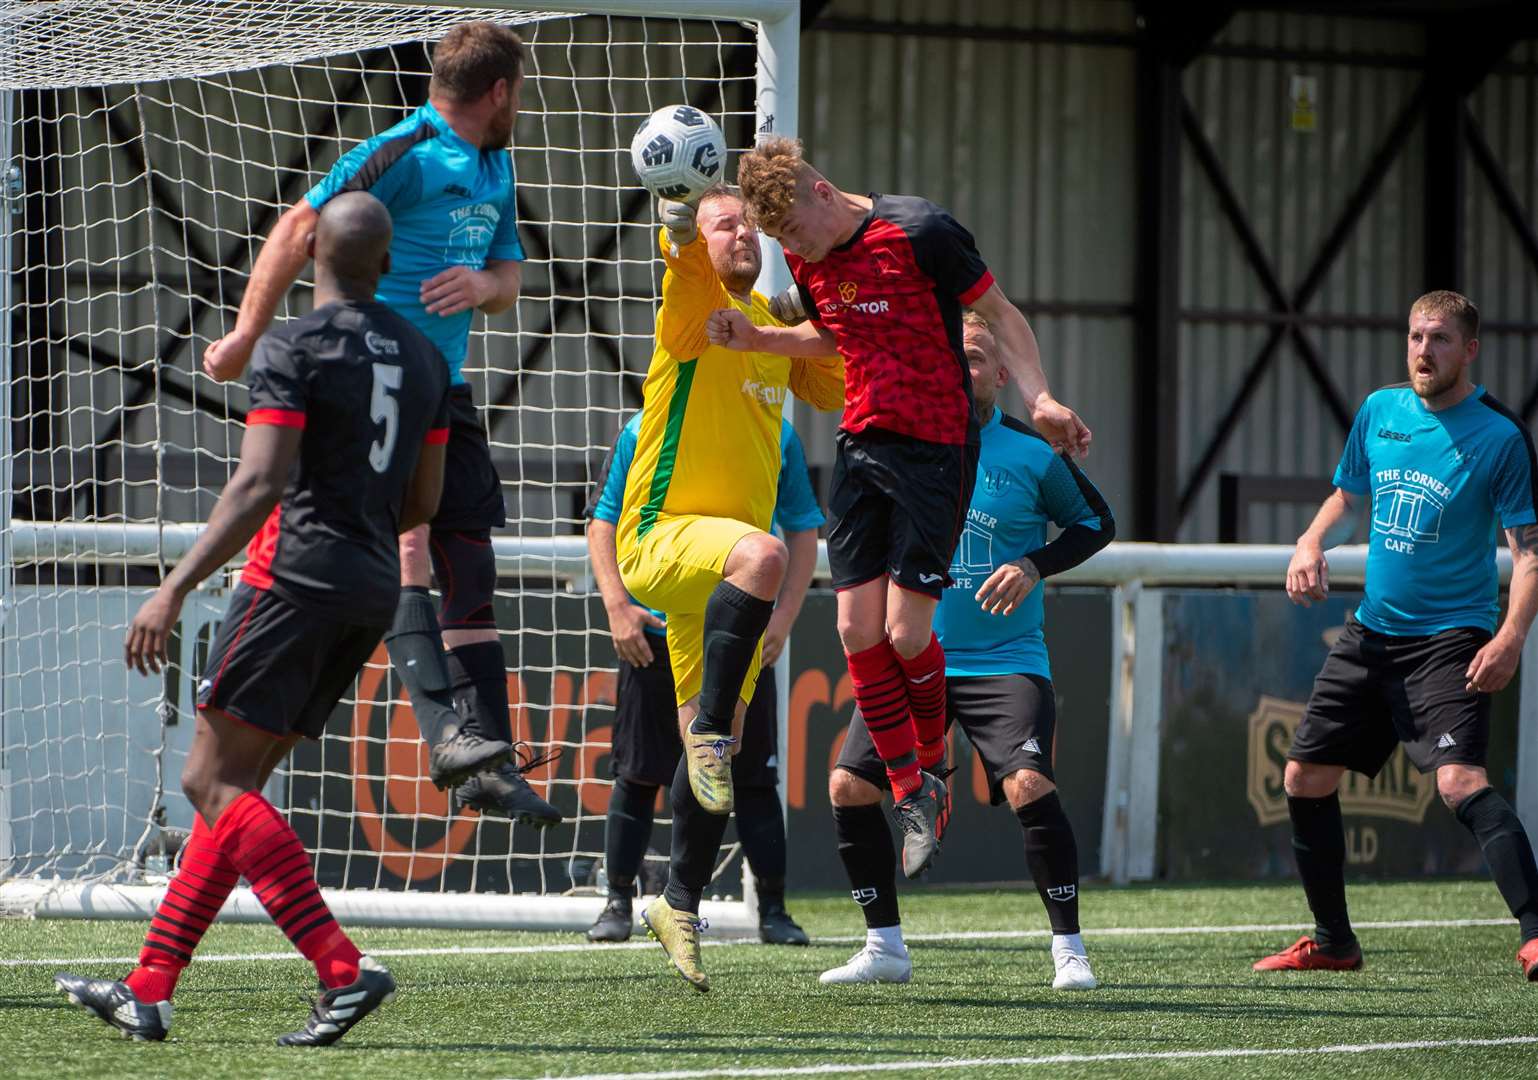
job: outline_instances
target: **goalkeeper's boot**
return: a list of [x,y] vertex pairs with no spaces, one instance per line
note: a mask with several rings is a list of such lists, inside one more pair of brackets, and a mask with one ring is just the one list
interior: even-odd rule
[[167,1038],[173,1010],[170,1000],[146,1004],[140,1002],[125,982],[88,978],[63,972],[55,975],[55,983],[71,1002],[115,1028],[126,1038],[138,1041],[161,1041]]
[[643,910],[642,918],[652,938],[661,944],[675,969],[699,992],[709,991],[709,979],[701,967],[700,930],[708,928],[707,922],[693,913],[673,909],[663,896],[659,896]]
[[442,790],[459,786],[483,771],[490,770],[508,761],[514,752],[512,744],[498,740],[485,740],[473,731],[448,726],[443,740],[429,749],[428,777],[437,789]]
[[684,746],[690,787],[701,808],[710,814],[723,816],[732,812],[734,805],[734,792],[731,765],[735,738],[712,732],[695,732],[692,723],[685,734]]
[[790,916],[782,899],[761,899],[759,905],[759,937],[764,944],[804,946],[810,944],[808,935]]
[[520,755],[520,764],[506,763],[492,770],[477,774],[456,789],[455,797],[461,805],[487,815],[506,817],[519,823],[544,828],[560,824],[563,819],[559,811],[532,790],[524,774],[555,759],[556,753],[534,757],[531,752],[517,750],[526,744],[519,743],[514,748]]
[[605,906],[594,923],[586,932],[587,940],[595,942],[624,942],[630,939],[633,929],[633,909],[630,897],[610,895]]
[[1363,966],[1363,958],[1359,943],[1353,943],[1349,949],[1341,952],[1325,951],[1312,939],[1305,935],[1287,949],[1257,961],[1252,966],[1255,971],[1299,970],[1330,970],[1335,971],[1360,970]]
[[314,1000],[311,1013],[303,1029],[280,1036],[276,1043],[281,1046],[326,1046],[337,1042],[358,1022],[382,1004],[392,1002],[397,986],[393,977],[385,967],[367,956],[360,959],[358,979],[346,986],[327,990]]
[[1517,954],[1517,960],[1522,969],[1525,976],[1529,981],[1538,982],[1538,939],[1533,939],[1524,943]]
[[868,944],[844,964],[822,973],[819,980],[822,985],[849,985],[883,983],[907,984],[912,976],[912,961],[906,950],[899,954]]
[[902,864],[905,876],[912,880],[925,872],[938,852],[951,812],[950,792],[944,781],[928,772],[920,772],[921,785],[895,804],[894,808],[903,836]]

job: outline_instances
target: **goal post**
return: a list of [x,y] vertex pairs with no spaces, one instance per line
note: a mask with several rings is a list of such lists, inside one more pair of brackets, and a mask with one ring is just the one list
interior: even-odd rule
[[[510,525],[498,538],[498,606],[517,736],[562,757],[530,778],[568,819],[549,833],[458,813],[428,784],[411,711],[380,649],[318,744],[302,744],[267,792],[304,839],[322,885],[342,919],[363,924],[582,928],[598,913],[615,662],[582,545],[581,505],[611,440],[640,399],[660,283],[653,208],[628,167],[630,133],[656,107],[685,100],[717,116],[734,152],[765,132],[795,134],[799,3],[794,0],[618,0],[541,4],[304,0],[18,0],[0,12],[0,286],[9,302],[0,356],[6,388],[0,427],[0,560],[0,910],[87,917],[146,917],[191,814],[178,782],[192,732],[196,673],[229,592],[219,576],[188,600],[165,677],[144,679],[123,666],[120,643],[134,608],[195,538],[236,458],[247,402],[241,385],[215,383],[200,371],[202,351],[231,325],[251,263],[272,223],[354,143],[393,124],[425,99],[431,42],[462,21],[487,18],[517,26],[529,49],[514,155],[527,266],[516,311],[477,322],[466,367],[503,478]],[[723,846],[705,914],[726,932],[757,928],[739,849]],[[308,310],[309,281],[300,281],[278,313],[281,320]],[[766,250],[764,290],[787,284],[782,258]],[[260,910],[239,891],[227,913],[239,919]],[[666,851],[664,810],[653,842]]]

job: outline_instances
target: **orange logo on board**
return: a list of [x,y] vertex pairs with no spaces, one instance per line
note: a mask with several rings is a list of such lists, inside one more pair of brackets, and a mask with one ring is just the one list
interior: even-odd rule
[[852,304],[855,300],[858,293],[858,289],[856,283],[846,281],[839,284],[839,294],[842,301],[846,304]]

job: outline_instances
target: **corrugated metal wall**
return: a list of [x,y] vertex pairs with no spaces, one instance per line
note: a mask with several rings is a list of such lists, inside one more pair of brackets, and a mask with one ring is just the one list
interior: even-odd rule
[[[1234,17],[1216,40],[1217,49],[1194,62],[1184,76],[1186,96],[1288,297],[1309,272],[1364,172],[1422,78],[1419,71],[1347,60],[1347,54],[1407,55],[1422,52],[1422,29],[1394,22],[1248,12]],[[1403,317],[1422,280],[1422,146],[1419,131],[1399,154],[1306,311],[1317,314],[1381,317],[1386,324],[1376,329],[1316,325],[1305,330],[1323,356],[1328,374],[1351,410],[1370,389],[1404,378]],[[1263,322],[1217,321],[1216,312],[1266,312],[1272,306],[1186,142],[1182,167],[1182,307],[1213,314],[1181,322],[1179,376],[1183,387],[1179,466],[1182,487],[1270,331]],[[1338,460],[1345,434],[1301,365],[1295,344],[1284,340],[1213,472],[1329,476]],[[1306,526],[1314,507],[1255,508],[1248,523],[1251,540],[1290,541]],[[1218,491],[1215,478],[1204,486],[1179,531],[1183,541],[1217,538]],[[1317,79],[1316,128],[1311,133],[1293,130],[1290,85],[1294,75]],[[1342,60],[1278,60],[1224,54],[1223,49],[1273,48],[1341,55]]]

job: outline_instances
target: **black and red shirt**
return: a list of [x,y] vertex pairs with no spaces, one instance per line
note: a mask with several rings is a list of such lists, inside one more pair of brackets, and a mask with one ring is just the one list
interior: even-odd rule
[[390,625],[397,605],[400,581],[397,523],[423,444],[447,442],[449,369],[434,344],[400,315],[378,302],[343,301],[319,307],[306,316],[268,333],[258,342],[248,376],[250,403],[247,424],[276,424],[303,429],[300,455],[280,501],[249,546],[242,581],[260,590],[271,590],[295,605],[351,624]]
[[833,333],[846,364],[846,404],[841,426],[851,433],[874,427],[935,442],[960,443],[975,439],[969,370],[962,346],[961,311],[991,288],[994,279],[979,255],[971,234],[941,207],[918,197],[871,194],[872,209],[851,238],[814,264],[787,253],[786,258],[808,313]]

